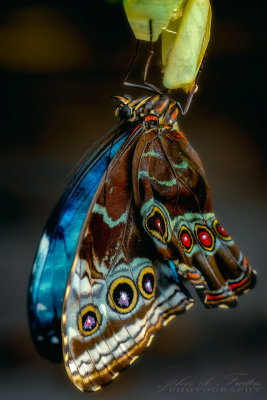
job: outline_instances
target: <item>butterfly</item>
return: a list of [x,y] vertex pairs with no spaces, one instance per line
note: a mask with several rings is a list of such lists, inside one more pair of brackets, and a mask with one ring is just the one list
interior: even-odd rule
[[76,387],[83,391],[96,391],[111,381],[124,369],[134,362],[150,344],[157,331],[177,315],[189,309],[195,303],[184,283],[188,279],[206,308],[218,307],[225,308],[235,306],[239,295],[246,292],[256,284],[256,273],[213,213],[208,183],[199,157],[178,127],[178,118],[181,111],[178,103],[162,94],[133,99],[129,96],[115,96],[118,103],[115,114],[120,120],[119,126],[92,151],[81,168],[77,172],[45,227],[36,256],[30,280],[28,297],[30,326],[35,346],[41,355],[53,361],[64,361],[68,376]]

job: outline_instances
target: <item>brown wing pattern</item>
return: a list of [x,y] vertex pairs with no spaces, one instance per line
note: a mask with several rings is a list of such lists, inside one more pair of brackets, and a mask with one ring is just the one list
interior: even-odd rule
[[[206,307],[225,307],[235,305],[237,297],[255,284],[255,274],[232,239],[218,222],[212,210],[208,184],[199,158],[178,128],[177,119],[179,109],[176,103],[166,98],[157,96],[131,101],[129,97],[121,98],[116,114],[140,122],[135,131],[129,134],[129,138],[110,165],[89,210],[74,263],[69,277],[64,301],[62,319],[63,350],[66,369],[73,383],[81,390],[98,390],[117,376],[120,371],[132,363],[149,345],[156,332],[176,314],[188,309],[194,302],[182,284],[182,279],[189,279]],[[175,265],[175,271],[168,266]]]
[[89,213],[80,246],[68,280],[62,316],[63,348],[65,364],[69,377],[80,390],[97,390],[117,376],[120,371],[132,363],[149,345],[155,334],[173,315],[184,311],[192,302],[175,281],[167,264],[160,260],[155,252],[151,250],[150,237],[143,231],[142,220],[134,202],[131,174],[132,157],[138,140],[125,148],[110,167],[108,175],[103,181]]
[[156,250],[164,260],[172,260],[176,263],[178,273],[191,281],[206,307],[221,307],[234,306],[239,295],[251,288],[255,282],[255,274],[234,242],[217,220],[212,209],[209,188],[201,161],[184,136],[177,128],[173,129],[168,126],[161,129],[146,131],[136,146],[135,157],[133,161],[133,178],[136,182],[135,201],[138,205],[143,219],[144,227],[153,240]]

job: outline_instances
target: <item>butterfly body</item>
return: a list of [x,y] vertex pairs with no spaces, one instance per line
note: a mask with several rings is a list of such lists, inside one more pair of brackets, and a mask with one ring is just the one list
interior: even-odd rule
[[67,268],[70,272],[67,280],[63,280],[66,285],[61,321],[64,363],[70,379],[81,391],[97,390],[115,378],[119,372],[131,364],[150,344],[156,332],[172,318],[192,306],[193,300],[183,284],[184,279],[190,280],[206,308],[235,306],[238,295],[252,287],[255,282],[255,274],[232,239],[218,222],[213,212],[206,176],[200,159],[178,127],[179,107],[176,102],[164,96],[159,95],[135,100],[128,97],[117,97],[119,104],[115,114],[127,124],[127,136],[112,153],[111,161],[98,181],[86,213],[79,238]]

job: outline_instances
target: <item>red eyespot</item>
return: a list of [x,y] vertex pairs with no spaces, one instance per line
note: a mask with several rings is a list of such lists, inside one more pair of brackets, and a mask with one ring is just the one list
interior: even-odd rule
[[201,231],[203,232],[199,232],[199,238],[203,245],[207,247],[210,247],[212,243],[212,239],[210,235],[207,231]]
[[189,235],[187,235],[189,234],[185,232],[185,234],[184,232],[181,236],[181,239],[183,244],[186,248],[190,248],[191,244],[191,239]]
[[161,222],[159,218],[158,217],[155,221],[155,225],[157,228],[161,233],[162,235],[163,233],[163,231],[161,226]]
[[194,244],[194,240],[192,234],[188,228],[184,225],[181,226],[178,236],[180,240],[182,245],[186,252],[190,253],[193,248]]
[[228,236],[228,235],[224,228],[219,224],[217,226],[217,230],[224,236]]
[[214,249],[215,243],[215,238],[210,229],[205,225],[196,224],[195,227],[195,231],[198,241],[203,248],[208,251],[212,251]]
[[219,223],[218,220],[215,219],[213,222],[213,227],[216,233],[222,240],[226,241],[230,241],[232,240],[231,238],[225,230]]

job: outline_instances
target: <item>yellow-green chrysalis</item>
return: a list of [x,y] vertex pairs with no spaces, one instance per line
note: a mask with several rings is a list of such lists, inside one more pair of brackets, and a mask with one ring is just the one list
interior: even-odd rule
[[183,88],[186,92],[191,88],[194,82],[200,66],[208,44],[210,35],[211,11],[209,0],[189,0],[184,3],[182,17],[169,23],[167,30],[163,30],[162,35],[162,57],[164,68],[164,74],[163,83],[166,88],[171,89]]
[[150,41],[150,36],[149,21],[152,20],[152,40],[156,41],[162,32],[168,25],[171,19],[177,19],[180,14],[180,8],[184,0],[124,0],[123,2],[125,11],[130,25],[137,39],[146,41]]

